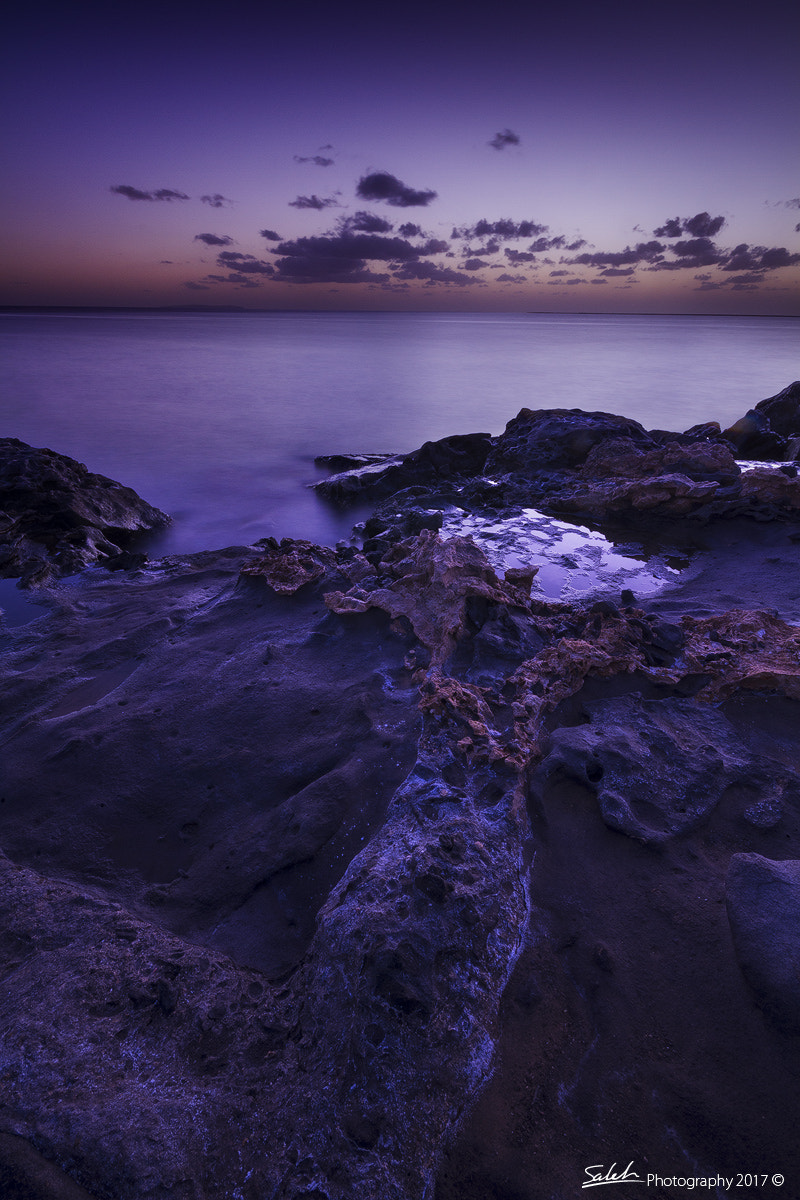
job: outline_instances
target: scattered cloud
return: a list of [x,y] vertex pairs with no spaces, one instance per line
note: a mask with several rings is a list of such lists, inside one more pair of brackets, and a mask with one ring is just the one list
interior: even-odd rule
[[503,150],[509,146],[516,146],[520,144],[520,136],[507,128],[497,133],[487,144],[498,151]]
[[259,231],[261,236],[270,241],[280,241],[281,237],[278,233],[270,229],[263,229]]
[[375,172],[361,177],[356,188],[356,193],[360,198],[373,201],[384,201],[388,204],[395,207],[426,206],[438,196],[434,190],[416,190],[409,187],[397,178],[386,172]]
[[327,167],[334,164],[335,159],[318,154],[311,156],[304,156],[294,155],[294,161],[302,164],[309,163],[322,167]]
[[784,207],[800,209],[800,197],[796,197],[783,202]]
[[160,189],[151,192],[147,192],[129,185],[110,186],[110,192],[124,196],[131,200],[142,201],[162,201],[185,200],[191,199],[187,194],[171,189]]
[[290,207],[301,209],[310,209],[321,211],[330,207],[339,207],[338,201],[333,197],[320,198],[315,194],[308,196],[299,195],[294,201],[288,202]]
[[423,236],[423,231],[419,225],[410,222],[402,224],[397,231],[404,237]]
[[206,204],[215,209],[232,206],[233,202],[222,195],[218,193],[211,195],[205,195],[201,196],[201,202]]
[[234,240],[232,237],[226,235],[220,236],[210,233],[202,233],[195,236],[193,240],[200,241],[209,246],[227,246],[233,244]]
[[474,271],[489,267],[490,263],[476,257],[466,259],[463,265],[463,270]]
[[183,286],[191,290],[209,290],[207,285],[195,282],[196,281],[185,281]]
[[523,283],[527,281],[527,277],[522,274],[513,275],[505,272],[497,276],[498,282]]

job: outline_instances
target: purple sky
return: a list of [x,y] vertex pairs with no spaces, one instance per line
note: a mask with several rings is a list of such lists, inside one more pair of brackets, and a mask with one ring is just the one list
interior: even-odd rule
[[753,5],[605,3],[559,5],[551,14],[531,4],[388,5],[146,4],[120,9],[78,2],[21,7],[6,26],[2,71],[6,102],[0,303],[106,305],[229,304],[254,308],[800,313],[799,17],[784,0]]

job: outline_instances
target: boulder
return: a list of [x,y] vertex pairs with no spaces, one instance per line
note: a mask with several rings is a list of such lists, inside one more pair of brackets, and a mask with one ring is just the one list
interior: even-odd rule
[[24,583],[42,582],[50,578],[76,573],[93,562],[123,566],[125,551],[137,534],[165,526],[171,518],[142,499],[135,491],[105,476],[89,472],[84,464],[46,448],[37,449],[14,438],[0,439],[0,574],[7,577],[21,576]]
[[800,1034],[800,860],[773,861],[755,853],[739,853],[732,856],[726,882],[726,903],[734,946],[741,970],[762,1008],[785,1032]]
[[489,455],[486,464],[487,474],[504,474],[510,472],[534,472],[542,470],[574,467],[583,463],[594,446],[608,438],[627,438],[637,446],[652,448],[655,444],[642,425],[632,419],[601,412],[585,412],[577,408],[568,410],[560,409],[522,410],[508,424]]

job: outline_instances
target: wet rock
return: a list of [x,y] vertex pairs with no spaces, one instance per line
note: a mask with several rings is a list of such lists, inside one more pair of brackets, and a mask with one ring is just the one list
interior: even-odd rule
[[439,481],[478,475],[484,468],[492,440],[487,432],[463,435],[456,435],[433,442],[426,442],[417,450],[331,477],[314,485],[320,494],[338,504],[347,504],[359,499],[378,499],[389,496],[409,487],[436,485]]
[[734,946],[741,970],[765,1012],[782,1028],[792,1034],[800,1034],[800,860],[773,861],[755,853],[739,853],[732,856],[726,882],[726,903]]
[[124,557],[135,535],[165,526],[171,518],[141,499],[136,492],[104,476],[90,472],[82,463],[48,449],[36,449],[14,438],[2,438],[0,444],[0,575],[21,577],[26,585],[77,572],[92,563],[126,567],[133,564]]
[[755,407],[755,411],[766,418],[773,433],[788,439],[800,435],[800,381],[795,381],[776,395],[759,402]]
[[748,411],[745,415],[724,431],[723,436],[734,446],[737,457],[744,459],[782,460],[785,456],[787,449],[786,439],[774,431],[766,413],[756,408]]

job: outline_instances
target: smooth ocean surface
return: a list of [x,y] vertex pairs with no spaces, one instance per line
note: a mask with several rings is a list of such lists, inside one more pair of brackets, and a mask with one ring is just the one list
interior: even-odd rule
[[573,407],[624,414],[652,427],[682,430],[701,420],[718,420],[724,427],[800,376],[800,322],[787,318],[493,314],[335,313],[98,313],[90,315],[0,314],[0,433],[76,457],[90,468],[129,485],[174,517],[173,527],[157,544],[158,553],[183,552],[251,542],[266,535],[305,537],[329,544],[348,534],[356,515],[329,510],[305,485],[324,474],[312,463],[316,454],[353,451],[409,451],[429,439],[482,430],[497,434],[520,408]]

